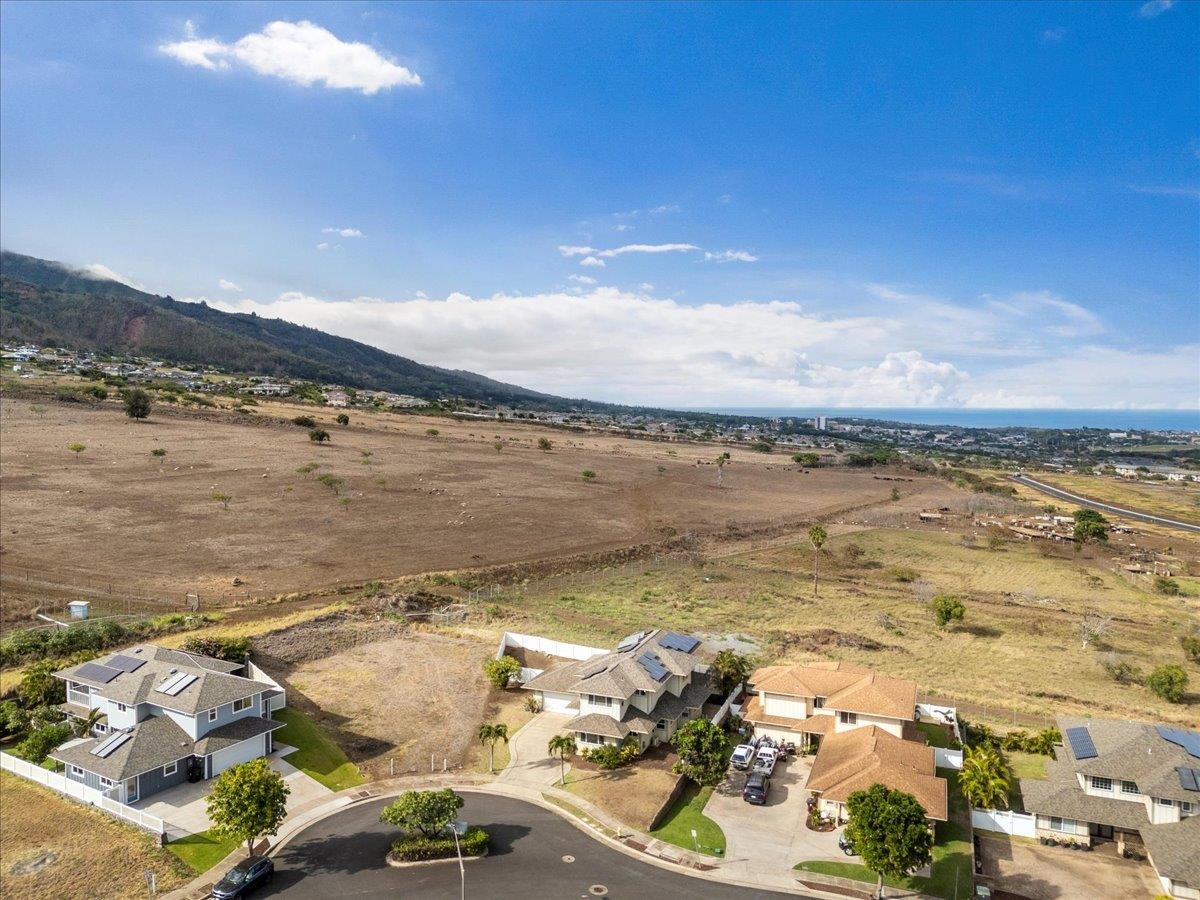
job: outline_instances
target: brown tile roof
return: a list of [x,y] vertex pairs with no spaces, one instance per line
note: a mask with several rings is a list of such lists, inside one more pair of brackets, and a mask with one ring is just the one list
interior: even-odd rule
[[821,743],[806,785],[807,789],[821,794],[824,799],[845,803],[854,791],[867,789],[877,783],[912,794],[918,801],[931,819],[945,821],[948,817],[948,783],[936,775],[933,749],[900,739],[875,726],[866,726],[846,732],[826,736]]
[[917,690],[914,682],[880,675],[856,665],[840,661],[823,661],[809,665],[773,666],[759,669],[751,675],[750,682],[757,691],[799,697],[826,697],[825,708],[909,720],[914,718]]
[[823,735],[829,733],[834,728],[834,717],[826,715],[817,715],[803,719],[768,715],[763,712],[763,706],[760,697],[754,696],[747,703],[743,709],[742,718],[754,724],[788,728],[799,733]]

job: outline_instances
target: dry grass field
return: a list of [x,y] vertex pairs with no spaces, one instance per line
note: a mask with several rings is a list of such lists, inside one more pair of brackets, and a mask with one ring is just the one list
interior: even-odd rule
[[[1183,482],[1170,482],[1142,481],[1108,476],[1056,474],[1039,475],[1039,480],[1084,497],[1139,511],[1160,515],[1200,525],[1200,485]],[[1047,497],[1047,502],[1054,502]]]
[[[112,402],[95,407],[5,399],[0,406],[0,494],[4,587],[8,615],[64,597],[90,596],[99,611],[121,611],[119,599],[130,594],[181,603],[190,591],[208,605],[443,569],[458,569],[623,547],[675,535],[800,520],[887,500],[891,486],[866,472],[827,469],[804,474],[781,454],[763,455],[735,448],[721,490],[716,487],[716,447],[669,444],[503,423],[353,412],[350,427],[334,425],[335,410],[265,403],[250,414],[157,409],[147,422],[131,422]],[[900,484],[905,506],[939,505],[955,492],[942,481],[920,478]],[[331,445],[319,446],[288,419],[300,413],[312,415],[333,434]],[[542,436],[554,441],[550,453],[536,448]],[[590,484],[579,475],[587,468],[599,474]],[[230,496],[228,506],[212,498],[215,491]],[[66,448],[75,441],[87,447],[77,454]]]
[[121,900],[147,897],[143,872],[154,870],[159,892],[170,891],[189,880],[179,860],[156,846],[151,836],[100,813],[60,798],[51,792],[6,773],[0,776],[0,896],[28,900]]

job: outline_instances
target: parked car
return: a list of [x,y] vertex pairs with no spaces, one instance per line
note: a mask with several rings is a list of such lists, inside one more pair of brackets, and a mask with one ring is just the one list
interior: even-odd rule
[[749,744],[743,744],[736,747],[730,760],[733,767],[739,770],[744,770],[749,768],[754,759],[755,748]]
[[854,856],[856,852],[853,842],[843,834],[839,836],[838,843],[840,849],[848,856]]
[[268,883],[273,879],[274,865],[272,859],[262,856],[251,856],[230,869],[225,875],[211,890],[211,896],[217,900],[239,900],[254,890]]
[[752,771],[759,774],[770,775],[772,774],[779,756],[779,751],[771,747],[764,747],[759,750],[754,763]]
[[743,793],[744,801],[757,805],[765,805],[770,789],[770,775],[759,773],[752,773],[747,778]]

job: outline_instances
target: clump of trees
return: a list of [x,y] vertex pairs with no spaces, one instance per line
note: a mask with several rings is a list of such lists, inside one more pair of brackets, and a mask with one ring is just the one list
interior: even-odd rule
[[62,666],[63,661],[84,662],[108,648],[138,640],[195,628],[210,621],[207,617],[175,613],[122,624],[112,620],[86,622],[60,629],[28,629],[11,632],[0,643],[0,666],[13,666],[32,660],[38,660],[26,675],[27,679],[41,667],[45,667],[49,684],[60,681],[47,674]]
[[519,661],[510,655],[504,655],[496,659],[490,659],[484,662],[484,673],[493,686],[502,690],[507,688],[511,680],[519,674],[522,667]]
[[792,455],[792,461],[805,468],[818,468],[821,464],[821,460],[819,454],[808,452],[803,452]]
[[307,428],[314,428],[316,425],[316,421],[314,417],[310,415],[298,415],[291,420],[294,425]]
[[724,649],[718,652],[712,663],[712,671],[717,680],[716,685],[718,692],[723,695],[727,694],[735,688],[745,682],[751,671],[751,666],[748,658],[730,649]]
[[705,718],[691,719],[680,727],[671,738],[671,743],[680,757],[672,770],[683,775],[700,785],[707,786],[716,785],[724,777],[727,767],[728,740],[721,728]]
[[774,449],[774,445],[767,441],[759,441],[751,444],[751,449],[755,452],[767,454],[772,453]]
[[959,774],[958,781],[961,792],[972,806],[982,808],[1007,808],[1012,775],[1004,760],[993,746],[969,746],[964,749],[963,762]]
[[486,852],[489,842],[487,832],[478,827],[470,827],[457,839],[450,831],[464,800],[449,788],[435,791],[407,791],[380,812],[380,821],[401,829],[404,833],[391,844],[391,857],[401,861],[419,861],[455,857],[460,849],[464,856],[479,856]]
[[244,664],[249,660],[251,649],[250,639],[246,637],[229,637],[196,635],[187,639],[180,645],[180,649],[184,652],[206,656],[226,661]]

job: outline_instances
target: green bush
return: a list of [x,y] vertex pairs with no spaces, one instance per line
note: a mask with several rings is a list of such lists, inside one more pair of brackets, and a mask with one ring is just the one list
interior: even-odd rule
[[107,399],[108,395],[107,389],[98,385],[93,385],[84,389],[83,392],[84,393],[101,400]]
[[957,598],[950,595],[940,595],[933,598],[933,605],[936,621],[939,627],[943,628],[952,621],[962,621],[965,614],[965,605]]
[[490,659],[484,662],[484,672],[489,681],[498,689],[505,690],[512,678],[518,675],[522,667],[519,661],[513,657],[504,655],[497,659]]
[[188,638],[179,648],[185,652],[197,654],[236,663],[245,663],[249,659],[251,647],[249,638],[223,637],[208,637],[199,635]]
[[1147,678],[1146,685],[1155,695],[1171,703],[1177,703],[1182,700],[1188,684],[1188,674],[1180,665],[1163,665],[1156,668]]
[[30,714],[25,710],[14,700],[8,699],[0,703],[0,734],[15,735],[24,732],[29,728],[30,720]]
[[584,759],[604,770],[614,770],[630,763],[637,759],[641,754],[641,749],[635,738],[627,737],[620,745],[604,744],[597,747],[583,750],[580,754]]
[[1188,659],[1194,663],[1200,664],[1200,636],[1195,635],[1181,637],[1180,642],[1182,648]]
[[315,427],[316,423],[314,417],[307,415],[300,415],[295,417],[291,420],[293,424],[302,427],[311,428]]
[[1175,579],[1164,576],[1159,576],[1155,578],[1154,587],[1156,591],[1166,596],[1180,596],[1182,592],[1180,585]]
[[18,755],[30,762],[40,765],[46,758],[48,754],[71,737],[72,733],[70,725],[63,723],[43,727],[30,733],[15,749]]
[[[1055,744],[1061,742],[1061,735],[1057,728],[1050,727],[1033,734],[1020,729],[1009,732],[999,739],[999,744],[1005,751],[1017,751],[1034,754],[1045,755],[1051,755]],[[994,747],[996,738],[992,735],[990,745]],[[975,726],[980,729],[984,726]]]
[[760,441],[752,444],[751,449],[755,452],[768,454],[773,452],[774,445],[766,441]]
[[[451,858],[458,856],[453,835],[430,837],[417,833],[403,835],[392,842],[391,851],[396,860],[411,862]],[[477,826],[471,826],[458,842],[463,856],[480,856],[487,851],[489,844],[489,836],[485,830]]]

